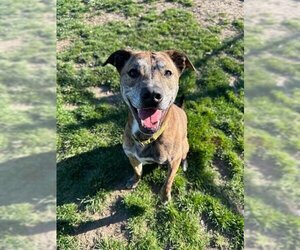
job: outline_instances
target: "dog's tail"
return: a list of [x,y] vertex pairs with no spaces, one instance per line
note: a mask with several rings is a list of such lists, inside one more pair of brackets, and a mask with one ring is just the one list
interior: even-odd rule
[[184,103],[185,95],[183,94],[180,98],[178,102],[178,106],[183,109],[184,107]]
[[183,159],[181,163],[183,168],[183,171],[186,172],[188,167],[188,164],[187,159]]

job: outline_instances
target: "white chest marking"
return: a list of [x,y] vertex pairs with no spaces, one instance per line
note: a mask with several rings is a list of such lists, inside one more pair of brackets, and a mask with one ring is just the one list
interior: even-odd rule
[[[154,162],[153,158],[149,157],[141,157],[138,155],[138,151],[139,149],[142,151],[143,146],[137,143],[137,142],[133,142],[135,143],[135,146],[129,149],[124,149],[125,153],[128,157],[130,156],[134,157],[143,164],[149,164],[154,163]],[[134,134],[139,131],[139,126],[137,121],[135,120],[137,119],[133,119],[132,127],[131,131],[133,135]]]
[[133,119],[132,129],[131,130],[132,134],[134,134],[139,131],[139,126],[137,121],[135,120],[137,119]]
[[125,150],[126,155],[129,157],[130,157],[130,156],[135,158],[144,165],[145,164],[149,164],[154,163],[154,162],[153,158],[149,157],[140,157],[137,153],[135,149],[135,151],[131,151]]

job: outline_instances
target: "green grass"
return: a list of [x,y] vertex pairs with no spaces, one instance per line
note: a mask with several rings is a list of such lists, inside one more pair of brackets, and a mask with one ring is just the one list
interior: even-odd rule
[[[53,1],[17,1],[6,1],[0,11],[2,17],[0,21],[1,49],[0,62],[2,66],[0,70],[0,90],[1,94],[0,103],[1,114],[0,129],[1,156],[0,163],[1,174],[0,179],[1,187],[0,195],[1,199],[0,214],[0,249],[36,249],[42,238],[31,232],[40,231],[42,226],[47,224],[55,226],[55,193],[52,189],[55,185],[55,171],[51,166],[51,156],[53,160],[55,145],[55,90],[53,84],[53,80],[55,76],[55,25],[48,20],[56,7]],[[54,243],[50,236],[44,244]]]
[[[129,47],[139,50],[155,50],[176,49],[186,52],[199,71],[199,76],[189,72],[184,73],[180,82],[179,96],[185,94],[185,109],[189,119],[188,132],[190,151],[188,156],[189,168],[185,174],[180,170],[175,179],[172,202],[165,207],[160,204],[158,190],[166,177],[166,168],[146,167],[146,173],[137,189],[124,195],[116,210],[128,217],[125,231],[127,236],[123,239],[95,238],[94,248],[99,249],[205,249],[209,247],[224,249],[242,249],[243,241],[243,175],[243,41],[240,37],[229,43],[220,39],[220,30],[212,27],[201,27],[193,15],[189,8],[168,9],[159,14],[151,7],[152,1],[139,2],[133,1],[118,1],[118,6],[114,5],[115,1],[92,1],[88,3],[77,1],[58,1],[58,39],[70,41],[70,45],[57,55],[58,74],[57,105],[58,199],[58,248],[63,249],[79,249],[84,246],[75,232],[87,222],[93,223],[93,218],[105,208],[110,196],[132,173],[129,162],[122,150],[122,135],[127,117],[127,108],[121,100],[112,102],[107,98],[97,99],[88,88],[107,86],[118,95],[119,88],[119,76],[112,66],[100,67],[111,53],[120,48]],[[85,23],[85,14],[95,14],[99,11],[121,13],[129,18],[125,21],[114,21],[94,26]],[[242,21],[238,20],[233,24],[238,33],[242,26]],[[192,1],[175,1],[190,8]],[[229,84],[234,80],[234,87]],[[136,10],[140,15],[136,16]]]
[[[245,101],[245,123],[246,127],[245,134],[245,157],[247,164],[245,175],[246,196],[245,205],[247,225],[245,229],[247,233],[246,244],[248,248],[271,249],[296,249],[300,247],[299,234],[299,217],[297,212],[299,201],[299,154],[299,110],[299,45],[295,42],[299,37],[298,31],[300,23],[298,19],[293,19],[280,23],[275,17],[264,20],[259,24],[248,25],[245,42],[248,49],[245,59],[247,85],[246,89],[247,97]],[[275,39],[265,36],[264,30],[277,30],[286,31],[280,36]]]

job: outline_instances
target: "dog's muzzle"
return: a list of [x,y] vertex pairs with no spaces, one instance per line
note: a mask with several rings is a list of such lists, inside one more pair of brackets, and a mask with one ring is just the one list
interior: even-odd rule
[[141,89],[140,94],[140,99],[142,104],[142,108],[158,108],[163,99],[163,91],[159,88],[157,87],[153,88],[145,87]]
[[130,101],[129,101],[132,112],[139,125],[139,129],[142,133],[147,134],[152,134],[158,131],[162,124],[164,117],[166,113],[166,110],[161,108],[160,105],[163,100],[163,91],[157,87],[153,88],[145,87],[140,90],[140,99],[141,107],[134,107]]

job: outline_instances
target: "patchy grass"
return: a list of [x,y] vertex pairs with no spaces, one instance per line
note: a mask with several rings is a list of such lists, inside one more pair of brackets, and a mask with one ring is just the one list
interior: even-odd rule
[[54,161],[55,155],[55,86],[53,86],[53,80],[55,76],[55,28],[54,15],[55,5],[53,1],[45,1],[18,0],[4,2],[0,11],[1,21],[0,62],[2,66],[0,70],[0,90],[1,94],[0,107],[1,111],[0,132],[0,142],[1,146],[0,159],[0,201],[0,249],[35,249],[39,247],[53,247],[55,240],[55,177]]
[[[247,167],[245,174],[245,185],[247,190],[246,203],[246,244],[247,248],[271,249],[279,248],[290,249],[300,248],[299,233],[299,175],[299,123],[300,119],[299,110],[299,45],[295,43],[299,37],[299,33],[295,32],[299,27],[299,19],[292,19],[282,22],[277,20],[292,18],[284,13],[279,16],[270,16],[267,23],[264,19],[258,24],[249,22],[246,42],[249,49],[246,54],[246,60],[247,96],[245,106],[246,114],[245,118],[246,126],[245,134]],[[280,30],[280,34],[276,39],[267,32]],[[291,11],[291,5],[296,4],[292,1],[285,1]]]
[[[180,9],[170,8],[158,13],[150,7],[153,1],[118,1],[117,8],[114,1],[71,1],[58,1],[58,39],[70,41],[70,45],[58,53],[57,124],[58,180],[58,247],[62,249],[94,247],[98,249],[204,249],[211,247],[223,249],[241,249],[243,245],[243,78],[243,43],[241,33],[242,20],[233,24],[237,35],[230,40],[222,41],[219,29],[205,28],[200,26],[190,9]],[[112,51],[125,47],[129,47],[139,50],[154,50],[177,49],[186,52],[201,74],[184,73],[180,82],[179,96],[185,94],[185,109],[189,118],[188,135],[191,150],[188,157],[189,165],[187,173],[179,172],[175,179],[172,202],[166,206],[161,206],[158,197],[158,192],[166,176],[166,169],[155,166],[146,167],[145,176],[136,190],[120,194],[114,201],[108,197],[114,197],[124,188],[124,184],[132,172],[129,162],[122,150],[122,135],[127,117],[127,109],[123,101],[111,102],[108,96],[97,97],[90,89],[105,86],[117,97],[119,93],[119,76],[112,66],[100,67]],[[98,11],[121,13],[127,17],[126,21],[113,21],[98,25],[88,25],[84,20],[89,12],[91,16]],[[111,240],[102,228],[112,225],[121,231]],[[118,208],[110,216],[106,216],[105,207],[107,203]],[[175,1],[185,6],[191,6],[193,1]],[[90,243],[83,242],[82,235],[90,238]],[[230,84],[233,78],[235,84]]]

